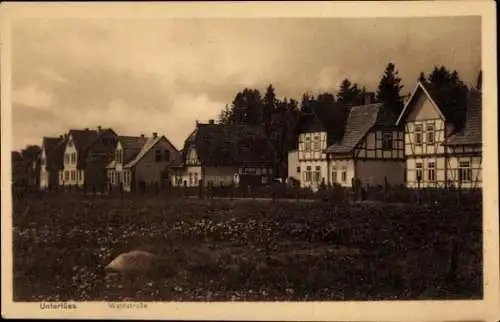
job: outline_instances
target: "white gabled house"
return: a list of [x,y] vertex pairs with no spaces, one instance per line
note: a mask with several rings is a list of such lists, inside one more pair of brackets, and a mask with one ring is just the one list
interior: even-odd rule
[[142,183],[144,187],[156,185],[160,187],[168,183],[170,179],[170,168],[180,162],[180,153],[164,135],[159,136],[156,132],[150,137],[146,137],[142,135],[137,137],[129,136],[120,136],[116,144],[114,155],[114,160],[108,164],[107,169],[108,182],[111,186],[116,188],[122,186],[124,191],[128,192],[136,190]]
[[406,185],[413,188],[419,186],[423,188],[441,188],[452,186],[466,188],[480,188],[482,183],[481,173],[482,151],[481,126],[481,93],[473,91],[469,91],[466,109],[466,120],[463,126],[459,128],[440,108],[424,85],[419,82],[411,95],[396,123],[404,125],[404,133],[406,168]]

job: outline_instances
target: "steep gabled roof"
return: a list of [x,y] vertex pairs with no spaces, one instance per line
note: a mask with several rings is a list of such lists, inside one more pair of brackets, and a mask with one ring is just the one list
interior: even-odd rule
[[68,132],[68,136],[71,136],[72,138],[78,153],[79,153],[85,149],[91,142],[97,138],[98,134],[98,132],[94,130],[84,129],[86,130],[72,129]]
[[134,167],[156,144],[162,140],[166,140],[166,137],[162,135],[162,136],[151,137],[147,139],[147,140],[137,155],[124,165],[124,167],[129,168]]
[[257,164],[272,164],[275,160],[275,152],[273,147],[264,130],[261,126],[237,125],[209,124],[198,124],[196,130],[186,139],[183,150],[183,160],[191,147],[195,148],[200,162],[204,165],[209,166],[231,166]]
[[[86,129],[84,130],[75,129],[71,129],[68,133],[68,137],[71,136],[75,145],[77,152],[77,167],[82,168],[85,164],[86,159],[89,153],[93,146],[104,134],[108,133],[116,134],[110,127],[106,129],[100,129],[99,131]],[[111,146],[108,152],[111,152],[112,148]]]
[[43,137],[42,149],[44,149],[46,155],[52,151],[63,139],[62,137]]
[[67,140],[63,138],[60,138],[58,142],[48,153],[46,152],[47,167],[50,169],[63,169],[63,158],[64,152],[66,145]]
[[464,128],[450,136],[447,141],[446,145],[457,145],[482,144],[482,100],[481,93],[474,92],[470,92],[467,103],[466,115],[466,119]]
[[126,163],[130,161],[137,156],[144,146],[148,140],[148,138],[143,136],[120,136],[118,139],[122,147],[123,151],[123,161]]
[[402,121],[409,111],[409,107],[412,103],[415,97],[418,97],[419,94],[424,93],[427,97],[442,119],[446,121],[446,118],[443,112],[436,103],[429,92],[426,88],[425,85],[420,82],[417,82],[416,86],[411,95],[409,99],[407,100],[405,105],[396,122],[396,125],[399,125],[401,121]]
[[350,107],[350,109],[346,127],[342,140],[329,146],[325,152],[333,154],[340,153],[347,153],[352,151],[355,147],[366,135],[374,126],[394,126],[395,117],[384,109],[382,103],[373,104]]

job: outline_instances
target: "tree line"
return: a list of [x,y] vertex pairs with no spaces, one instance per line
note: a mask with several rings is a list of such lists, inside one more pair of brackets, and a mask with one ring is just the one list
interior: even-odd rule
[[[346,77],[341,82],[337,90],[318,93],[316,96],[310,93],[303,93],[300,103],[296,99],[284,97],[279,99],[272,84],[268,85],[263,96],[258,89],[245,88],[237,93],[231,103],[223,108],[218,119],[218,124],[231,124],[262,125],[277,152],[277,159],[275,173],[280,177],[285,177],[287,173],[287,162],[288,152],[296,147],[298,138],[294,128],[302,115],[309,113],[316,107],[331,109],[334,116],[333,136],[341,138],[346,120],[347,114],[344,107],[363,104],[367,93],[366,88]],[[467,93],[471,90],[481,91],[482,83],[482,72],[479,72],[475,87],[469,87],[460,79],[459,74],[456,70],[451,70],[443,66],[437,66],[427,74],[421,72],[417,79],[425,86],[441,109],[451,116],[451,121],[463,126],[465,118],[465,109],[467,98]],[[388,63],[379,81],[376,91],[373,96],[373,102],[384,103],[388,110],[398,116],[402,110],[404,101],[408,96],[402,94],[403,87],[402,80],[396,67],[393,63]],[[14,178],[24,180],[29,174],[33,163],[41,152],[41,148],[36,145],[31,145],[20,151],[12,151],[12,169]]]
[[[263,96],[257,88],[245,88],[237,93],[232,102],[221,111],[218,120],[219,124],[231,124],[262,125],[270,138],[278,154],[278,158],[275,173],[281,177],[287,176],[287,160],[288,152],[296,147],[297,135],[294,131],[295,126],[302,115],[309,113],[316,107],[331,109],[334,116],[333,136],[341,138],[347,117],[345,106],[363,105],[368,92],[365,87],[346,77],[341,82],[337,90],[318,93],[316,96],[310,93],[304,93],[300,103],[292,98],[277,98],[276,89],[269,83]],[[463,125],[465,118],[465,109],[469,90],[481,90],[483,73],[479,72],[476,85],[470,88],[461,80],[457,71],[448,69],[444,66],[437,66],[428,73],[421,72],[416,80],[420,81],[431,94],[436,103],[451,117],[451,121],[459,125]],[[403,94],[402,80],[394,63],[390,62],[386,67],[380,79],[372,99],[372,103],[383,103],[386,110],[398,116],[401,112],[410,93]]]

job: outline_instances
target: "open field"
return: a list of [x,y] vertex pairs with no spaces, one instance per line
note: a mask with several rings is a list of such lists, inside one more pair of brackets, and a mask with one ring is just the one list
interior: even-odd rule
[[[205,200],[189,199],[90,197],[59,198],[52,196],[47,198],[15,201],[13,218],[14,266],[14,301],[84,300],[132,300],[153,301],[192,300],[346,300],[464,298],[482,298],[482,216],[480,208],[469,210],[396,204],[364,203],[337,206],[321,202],[286,202],[258,200]],[[105,275],[102,268],[119,254],[131,250],[145,250],[168,257],[169,272],[133,282],[123,282]],[[457,268],[455,277],[449,275],[453,239],[457,240]]]

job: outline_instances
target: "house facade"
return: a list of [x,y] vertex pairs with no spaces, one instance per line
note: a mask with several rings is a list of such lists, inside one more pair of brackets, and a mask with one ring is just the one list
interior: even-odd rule
[[185,141],[181,162],[172,178],[172,184],[178,186],[194,187],[201,185],[220,185],[225,186],[234,184],[244,186],[264,185],[272,183],[273,169],[276,156],[272,144],[266,136],[264,130],[257,126],[216,124],[211,120],[208,124],[197,123],[195,129]]
[[466,109],[466,119],[463,127],[459,128],[445,115],[423,84],[417,83],[416,87],[398,119],[397,124],[404,124],[404,130],[406,169],[406,183],[407,187],[440,188],[451,186],[466,188],[480,188],[482,180],[481,173],[482,151],[481,126],[481,94],[472,90],[469,94]]
[[113,189],[122,187],[124,191],[129,192],[137,189],[155,186],[163,186],[169,182],[171,174],[171,168],[179,163],[181,157],[180,153],[164,135],[159,136],[156,132],[150,137],[146,137],[142,135],[138,137],[128,136],[123,136],[119,137],[114,150],[114,159],[107,165],[107,173],[108,181]]
[[63,156],[65,145],[64,136],[58,137],[44,137],[42,143],[42,150],[40,156],[40,171],[39,186],[40,190],[51,190],[56,188],[59,184],[59,173],[63,165]]
[[[317,189],[322,182],[327,182],[328,174],[328,161],[326,151],[328,144],[332,142],[333,138],[329,134],[329,125],[332,117],[328,113],[323,113],[318,109],[311,108],[308,112],[304,113],[297,125],[296,131],[298,132],[298,148],[296,152],[297,160],[297,166],[288,168],[289,177],[299,177],[301,187],[305,187]],[[294,157],[293,151],[290,157]],[[291,163],[295,163],[294,159]]]
[[403,131],[395,126],[396,117],[385,109],[382,103],[350,107],[349,115],[342,139],[329,146],[326,150],[328,158],[328,183],[349,187],[353,185],[354,180],[358,180],[364,185],[382,185],[386,182],[393,185],[403,184],[405,172],[404,166]]
[[65,138],[65,145],[63,155],[63,165],[62,169],[59,173],[59,184],[62,186],[69,186],[95,190],[102,192],[106,187],[106,171],[105,166],[112,158],[117,136],[115,132],[111,129],[101,129],[99,126],[97,130],[70,130]]

